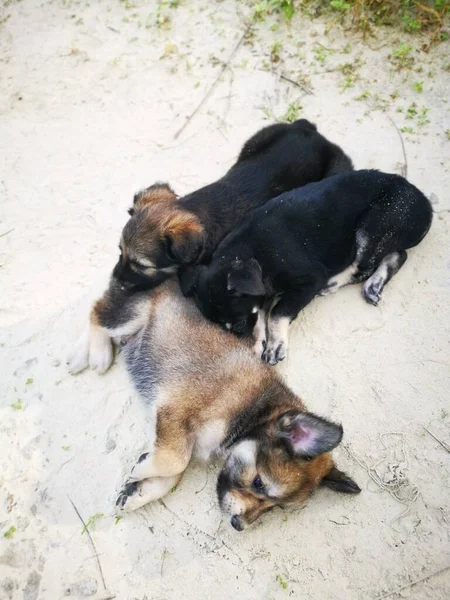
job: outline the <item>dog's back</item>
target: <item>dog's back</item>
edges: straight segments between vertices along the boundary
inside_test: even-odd
[[[353,169],[352,161],[340,147],[330,142],[316,130],[316,126],[304,118],[292,124],[285,123],[272,125],[261,130],[245,143],[237,161],[222,179],[180,199],[180,207],[197,215],[208,234],[207,248],[204,248],[202,262],[207,262],[212,252],[222,238],[238,224],[240,220],[278,194],[322,179],[338,172],[349,171]]]
[[[183,395],[183,402],[201,402],[201,398],[215,399],[219,393],[229,394],[233,390],[245,397],[244,388],[248,385],[252,386],[264,379],[266,370],[247,344],[204,319],[194,302],[184,297],[176,281],[171,280],[152,292],[152,299],[146,326],[124,347],[124,358],[135,386],[143,398],[149,402],[159,402],[169,394],[174,397]],[[248,373],[252,373],[247,384],[245,379]]]
[[[247,141],[242,150],[235,168],[245,161],[249,161],[263,158],[268,166],[275,164],[279,171],[272,189],[275,194],[292,189],[291,181],[297,187],[320,180],[340,172],[353,171],[353,165],[351,160],[340,147],[331,142],[318,132],[314,124],[305,119],[300,119],[289,125],[284,123],[270,126],[263,129]]]

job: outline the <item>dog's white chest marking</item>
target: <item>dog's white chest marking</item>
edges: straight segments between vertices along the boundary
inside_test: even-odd
[[[207,461],[210,457],[219,447],[225,436],[226,430],[225,420],[219,419],[207,423],[198,433],[195,445],[194,454],[199,458],[205,461]]]

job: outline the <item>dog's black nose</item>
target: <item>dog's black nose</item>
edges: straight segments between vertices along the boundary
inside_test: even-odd
[[[234,529],[238,531],[243,531],[244,527],[238,515],[234,515],[231,519],[231,524]]]

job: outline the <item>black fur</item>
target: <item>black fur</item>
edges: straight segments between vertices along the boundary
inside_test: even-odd
[[[339,146],[331,143],[317,131],[316,126],[305,119],[301,119],[291,124],[282,123],[269,126],[261,130],[245,143],[236,163],[222,179],[180,199],[180,206],[198,216],[206,232],[200,263],[208,263],[213,251],[225,235],[238,225],[240,221],[254,209],[281,193],[327,177],[337,171],[348,171],[353,169],[352,162]]]
[[[315,126],[304,118],[291,124],[275,124],[262,129],[245,143],[237,161],[221,179],[167,205],[167,216],[188,213],[199,227],[176,228],[176,232],[165,232],[160,215],[157,220],[151,210],[144,218],[139,218],[139,202],[143,194],[154,188],[164,188],[169,192],[173,192],[167,184],[156,184],[136,195],[133,208],[129,211],[131,217],[123,231],[125,251],[129,245],[140,248],[142,253],[155,267],[151,272],[136,265],[132,268],[120,259],[114,271],[117,280],[135,290],[155,288],[180,267],[185,268],[190,265],[208,263],[217,244],[253,210],[279,194],[314,181],[318,181],[338,171],[348,171],[353,169],[352,162],[340,147],[330,142],[318,132]],[[170,273],[166,272],[169,267],[173,269]]]
[[[200,309],[207,318],[228,326],[232,331],[236,322],[248,324],[247,331],[254,326],[253,310],[272,298],[280,299],[271,312],[271,319],[287,317],[291,322],[317,293],[326,288],[328,280],[356,262],[359,266],[351,283],[363,281],[373,274],[382,260],[395,252],[395,261],[386,268],[386,276],[380,284],[381,288],[403,263],[406,257],[405,250],[418,244],[426,234],[432,222],[432,210],[429,201],[417,188],[401,177],[372,170],[365,170],[339,174],[319,182],[282,194],[248,216],[241,225],[227,236],[218,247],[209,266],[189,270],[182,281],[184,292],[193,294]],[[380,290],[375,290],[375,301],[369,298],[371,290],[365,291],[366,299],[374,304],[378,302]]]

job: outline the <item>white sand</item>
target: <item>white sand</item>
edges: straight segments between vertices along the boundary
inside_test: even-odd
[[[245,27],[246,4],[231,2],[186,1],[170,13],[171,29],[139,27],[155,9],[155,3],[82,2],[28,0],[0,8],[0,41],[0,236],[0,278],[1,302],[0,599],[57,600],[67,596],[125,600],[204,599],[250,599],[367,600],[450,566],[450,455],[424,428],[449,445],[450,188],[449,93],[449,43],[422,52],[412,50],[413,68],[398,71],[388,57],[401,41],[420,49],[423,39],[400,34],[369,39],[372,50],[353,34],[335,29],[324,36],[325,21],[297,15],[290,27],[275,18],[256,25],[252,45],[242,45],[212,96],[176,141],[174,135],[205,94]],[[242,534],[221,519],[215,496],[216,466],[190,468],[176,492],[116,524],[112,515],[115,497],[131,464],[145,446],[147,413],[129,384],[120,360],[104,378],[88,372],[71,378],[64,365],[67,351],[85,323],[90,299],[102,286],[116,258],[118,240],[134,191],[157,180],[169,180],[178,193],[189,192],[221,175],[232,163],[246,138],[299,100],[303,107],[299,114],[316,122],[322,132],[348,150],[358,168],[375,167],[400,173],[404,159],[397,127],[414,127],[414,133],[403,133],[410,180],[431,196],[437,213],[431,232],[387,288],[378,309],[364,303],[358,286],[312,302],[292,327],[290,355],[280,369],[310,408],[344,423],[345,439],[335,458],[351,474],[364,490],[357,498],[320,490],[301,510],[274,510]],[[450,597],[449,569],[403,591],[401,597],[438,600]],[[270,47],[281,40],[280,61],[272,68],[295,79],[308,76],[312,96],[270,72]],[[374,483],[363,465],[374,466],[385,483],[403,482],[404,505]],[[86,520],[101,512],[91,531],[103,572],[106,590],[92,548],[68,497]],[[424,127],[397,111],[413,103],[430,109]],[[347,77],[337,67],[344,63],[357,64],[355,86],[342,91],[339,86]],[[373,96],[366,101],[353,100],[367,89]],[[414,90],[413,83],[423,81],[423,93]],[[17,529],[11,537],[2,537],[13,526]]]

